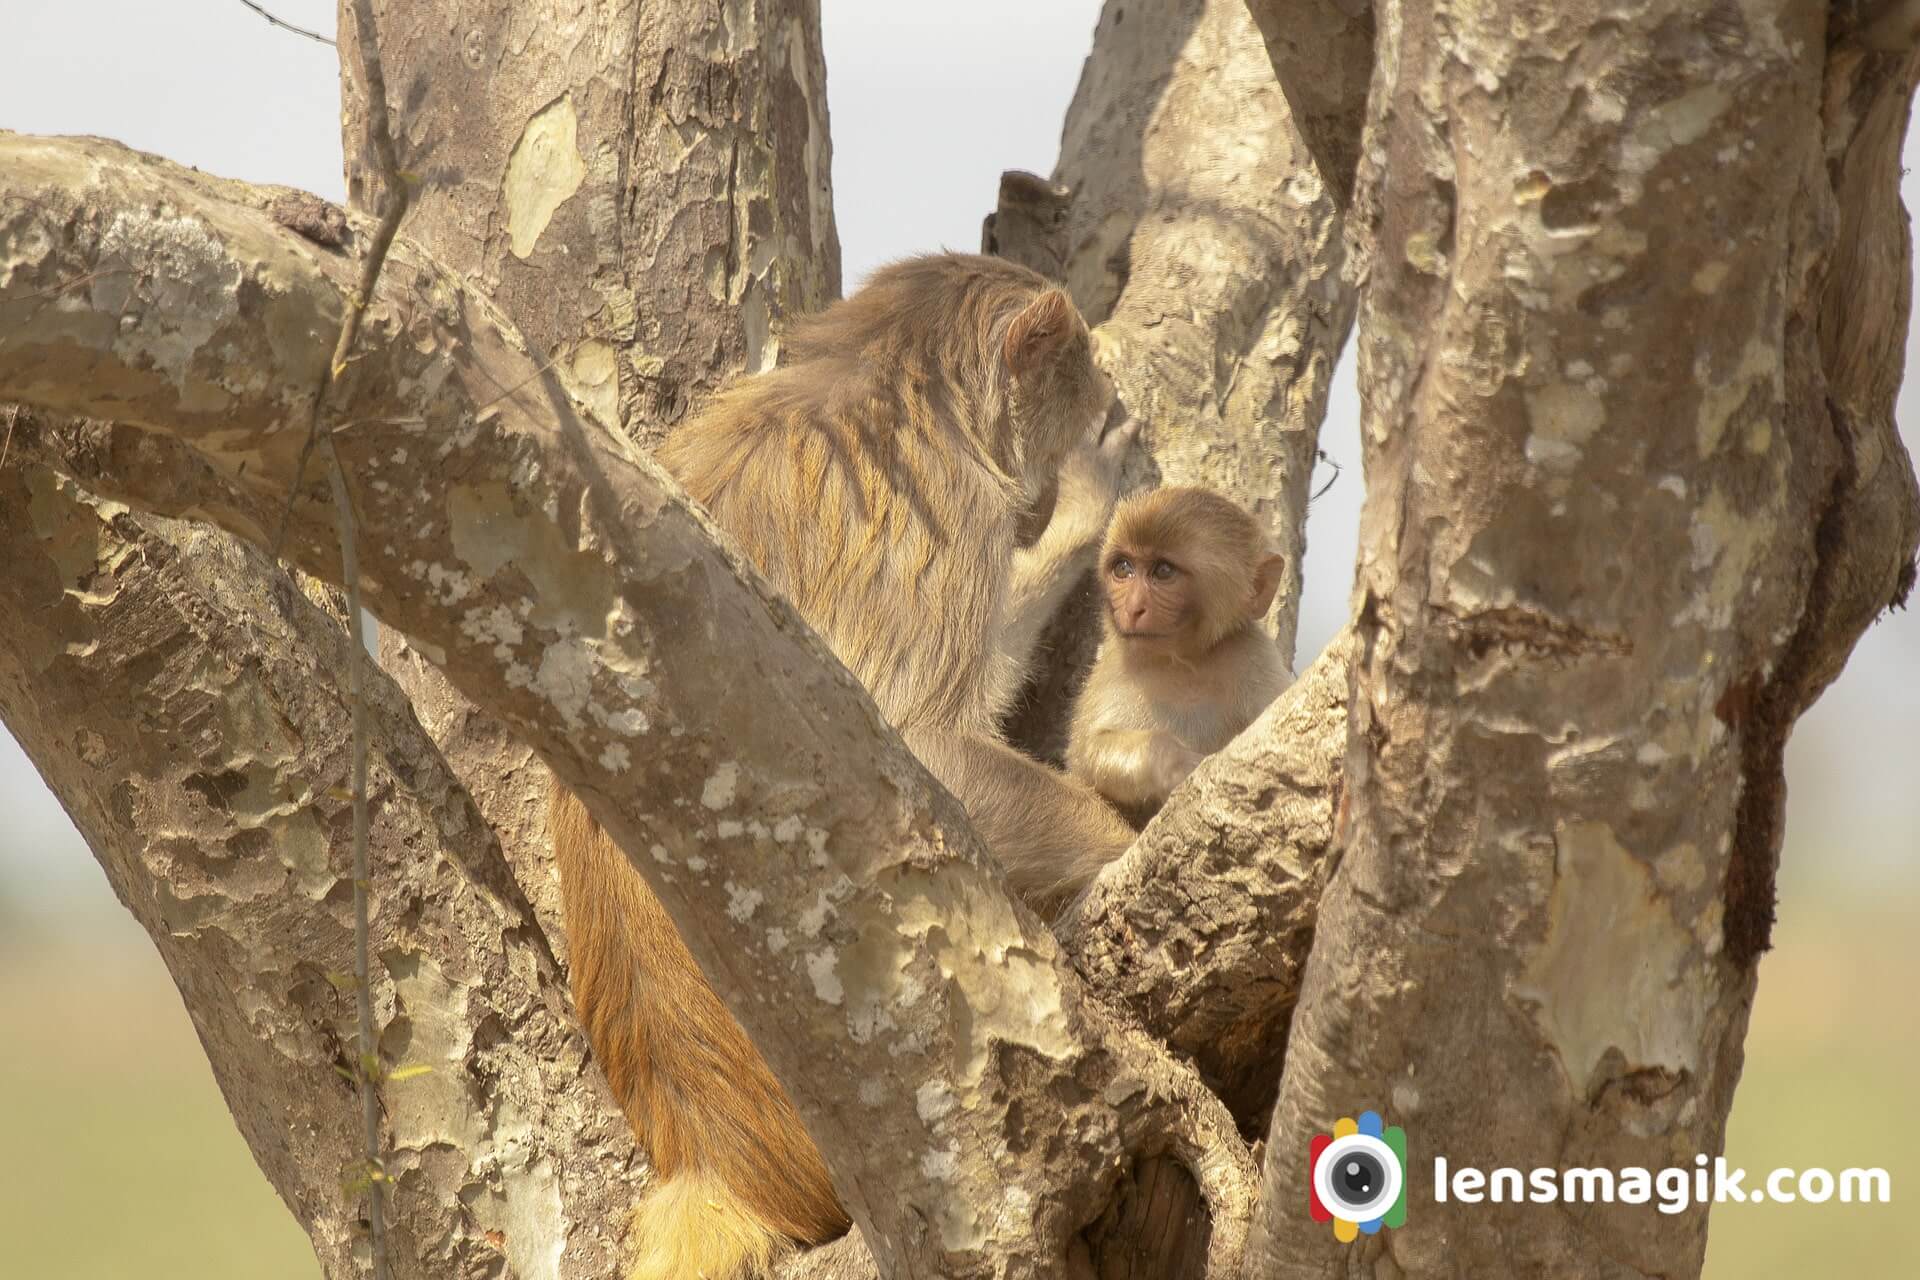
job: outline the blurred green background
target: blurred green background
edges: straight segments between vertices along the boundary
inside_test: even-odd
[[[318,1275],[304,1236],[257,1170],[228,1116],[179,999],[155,954],[9,738],[0,736],[0,1156],[0,1276],[55,1280],[255,1280]],[[1765,960],[1726,1155],[1757,1174],[1776,1167],[1884,1167],[1892,1174],[1892,1205],[1722,1206],[1714,1212],[1707,1274],[1717,1280],[1920,1275],[1920,1126],[1908,1097],[1920,1048],[1920,968],[1910,947],[1920,925],[1920,612],[1890,616],[1867,634],[1843,678],[1800,725],[1788,754],[1792,794],[1776,948]],[[967,5],[825,0],[836,200],[849,289],[877,263],[918,249],[972,246],[1003,167],[1050,171],[1099,0],[977,0]],[[0,52],[0,128],[107,135],[228,176],[287,183],[342,198],[335,53],[273,29],[237,4],[156,5],[144,0],[71,0],[10,9]],[[1313,510],[1300,643],[1302,666],[1345,616],[1360,494],[1357,404],[1349,368],[1337,387],[1322,444],[1346,472]],[[287,20],[330,32],[333,0],[268,0]],[[1901,405],[1910,449],[1920,405],[1909,393]]]

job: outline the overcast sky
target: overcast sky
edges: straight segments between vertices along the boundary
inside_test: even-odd
[[[879,262],[939,247],[973,250],[1003,168],[1052,170],[1060,128],[1101,6],[1094,0],[823,0],[834,155],[833,186],[849,290]],[[233,0],[30,0],[7,5],[5,41],[0,41],[0,127],[28,132],[101,134],[225,176],[295,185],[341,200],[337,64],[334,50],[273,28]],[[1880,622],[1862,642],[1842,680],[1801,723],[1790,752],[1789,879],[1825,879],[1858,892],[1915,880],[1920,862],[1920,613],[1919,609]],[[0,895],[53,912],[83,889],[98,899],[104,879],[9,737],[0,738]],[[1346,615],[1360,495],[1356,400],[1350,367],[1342,373],[1322,443],[1347,469],[1311,517],[1300,645],[1302,666]],[[332,32],[334,0],[264,0],[287,21]],[[1905,393],[1902,415],[1911,449],[1918,401]]]

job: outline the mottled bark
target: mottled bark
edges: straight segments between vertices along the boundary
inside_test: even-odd
[[[1048,930],[1007,898],[1002,877],[953,804],[889,732],[864,693],[785,604],[715,542],[710,528],[652,462],[595,425],[493,307],[402,240],[371,304],[360,356],[340,383],[338,447],[366,536],[363,589],[376,615],[407,632],[459,690],[527,741],[634,858],[698,959],[773,1065],[820,1144],[884,1274],[1052,1275],[1106,1206],[1115,1174],[1134,1160],[1172,1153],[1191,1171],[1213,1212],[1210,1271],[1231,1274],[1250,1207],[1247,1158],[1225,1110],[1188,1070],[1090,1000]],[[187,444],[211,466],[119,470],[117,496],[261,537],[254,511],[293,483],[303,388],[314,384],[350,283],[352,259],[296,237],[219,181],[100,142],[2,138],[0,150],[0,393],[69,413],[103,413]],[[318,575],[336,572],[329,518],[302,501],[289,521],[288,556]],[[135,447],[138,431],[117,425],[107,451]]]
[[[39,459],[85,455],[107,435],[100,427],[50,427],[28,412],[10,421],[9,463],[0,472],[0,609],[10,619],[0,651],[0,714],[87,839],[116,893],[149,934],[179,987],[235,1120],[265,1174],[308,1232],[327,1275],[359,1276],[364,1268],[358,1197],[340,1189],[363,1159],[351,1069],[358,1053],[352,991],[347,709],[338,677],[349,641],[343,623],[256,550],[217,529],[142,516],[88,495]],[[372,748],[374,993],[386,1066],[425,1070],[383,1085],[390,1255],[398,1278],[490,1274],[504,1263],[518,1275],[591,1279],[609,1275],[637,1173],[624,1116],[592,1073],[553,957],[486,825],[392,684],[375,677],[368,688]]]
[[[1788,727],[1898,588],[1915,546],[1912,467],[1890,429],[1911,266],[1892,184],[1914,76],[1910,55],[1852,52],[1824,6],[1560,5],[1552,13],[1512,0],[1466,8],[1388,2],[1380,9],[1380,68],[1355,204],[1372,254],[1360,350],[1367,470],[1342,860],[1325,896],[1274,1121],[1252,1269],[1266,1275],[1697,1275],[1705,1245],[1706,1208],[1435,1203],[1428,1170],[1436,1153],[1458,1167],[1685,1167],[1721,1151],[1760,950],[1767,944],[1784,793],[1779,761]],[[1363,1106],[1380,1106],[1416,1143],[1409,1224],[1346,1246],[1296,1209],[1311,1134]]]
[[[1352,196],[1374,60],[1374,0],[1244,0],[1264,39],[1297,128],[1327,188],[1343,208]]]
[[[415,1],[381,23],[382,54],[396,118],[406,121],[403,160],[425,179],[406,221],[406,235],[501,306],[535,351],[558,363],[599,421],[650,447],[731,375],[772,365],[785,321],[838,297],[841,273],[831,197],[831,152],[817,0],[759,0],[738,4],[515,4],[505,0]],[[563,955],[556,881],[544,847],[547,774],[524,744],[457,694],[390,629],[382,629],[381,656],[493,826]],[[341,91],[350,198],[360,207],[366,176],[364,87],[345,74]],[[352,68],[353,23],[342,21],[344,67]]]
[[[531,5],[505,0],[411,0],[404,6],[381,4],[381,41],[393,111],[405,126],[402,161],[426,180],[407,223],[407,236],[489,296],[520,328],[532,350],[564,367],[595,416],[650,446],[733,373],[773,366],[783,320],[838,296],[841,270],[831,199],[829,131],[817,0],[660,4],[567,0]],[[349,200],[363,208],[364,90],[350,73],[342,78]],[[342,21],[342,66],[354,69],[352,23]]]
[[[1022,187],[1005,185],[991,232],[1004,253],[1037,266],[1054,257],[1076,301],[1108,342],[1106,361],[1128,406],[1146,425],[1136,479],[1209,486],[1234,496],[1260,515],[1288,568],[1269,623],[1290,662],[1294,646],[1310,478],[1334,367],[1353,319],[1354,291],[1344,276],[1339,216],[1291,119],[1260,36],[1241,0],[1185,0],[1149,7],[1111,0],[1101,15],[1093,49],[1067,117],[1055,180],[1074,192],[1061,227],[1020,213]],[[1061,758],[1067,711],[1094,649],[1099,604],[1090,583],[1076,594],[1042,644],[1048,659],[1009,729],[1013,739],[1043,758]]]
[[[1058,928],[1083,977],[1198,1067],[1251,1137],[1264,1133],[1278,1085],[1291,1015],[1298,993],[1328,867],[1345,741],[1349,645],[1337,638],[1259,721],[1190,776],[1123,859],[1106,872]]]

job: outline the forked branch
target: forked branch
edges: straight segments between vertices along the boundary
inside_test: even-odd
[[[1085,993],[1046,927],[1008,900],[998,871],[959,815],[789,607],[725,552],[661,471],[593,423],[484,301],[401,241],[372,298],[361,351],[339,384],[337,446],[360,491],[363,573],[371,610],[410,634],[462,692],[520,733],[635,859],[698,959],[767,1055],[819,1141],[882,1268],[956,1275],[1047,1274],[1102,1203],[1108,1177],[1149,1135],[1186,1135],[1190,1149],[1228,1154],[1201,1173],[1215,1216],[1216,1274],[1227,1274],[1246,1210],[1230,1120],[1190,1073],[1142,1039],[1125,1035]],[[103,143],[0,138],[0,393],[73,413],[105,413],[188,443],[213,466],[195,487],[164,474],[129,475],[123,500],[197,515],[258,538],[247,511],[291,485],[300,446],[287,424],[305,419],[299,391],[322,369],[353,275],[348,262],[286,232],[229,185]],[[325,528],[302,502],[289,523],[288,555],[323,576],[339,573]],[[113,260],[139,264],[139,275],[118,291],[47,291]],[[847,1093],[846,1080],[922,1082]],[[1011,1128],[1027,1137],[1018,1155],[999,1137]]]

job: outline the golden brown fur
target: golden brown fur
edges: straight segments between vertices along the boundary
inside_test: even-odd
[[[703,977],[656,897],[569,791],[555,786],[550,828],[561,873],[573,992],[597,1059],[636,1132],[648,1148],[655,1182],[637,1208],[631,1236],[637,1280],[675,1280],[683,1276],[726,1276],[743,1261],[763,1265],[783,1238],[817,1241],[834,1237],[848,1227],[821,1159],[787,1097],[750,1041]],[[687,1089],[685,1082],[727,1080],[724,1090]]]
[[[1204,757],[1224,747],[1285,689],[1290,677],[1271,639],[1260,626],[1277,590],[1282,561],[1269,553],[1256,520],[1231,500],[1203,488],[1164,488],[1130,498],[1117,509],[1100,558],[1102,588],[1108,597],[1105,644],[1076,702],[1067,756],[1069,769],[1142,824]]]
[[[794,326],[783,368],[737,383],[669,438],[659,458],[819,632],[931,770],[961,800],[1018,891],[1046,910],[1058,905],[1131,841],[1132,831],[1085,785],[1016,753],[995,736],[1041,628],[1094,555],[1130,431],[1101,432],[1113,395],[1091,358],[1090,333],[1066,296],[1030,271],[996,259],[941,254],[886,267],[856,296]],[[636,1212],[637,1278],[732,1280],[792,1240],[817,1243],[847,1227],[818,1153],[777,1082],[698,970],[651,892],[569,793],[555,786],[553,831],[563,879],[576,1003],[611,1082],[652,1155],[659,1180]],[[1054,489],[1053,515],[1031,546],[1018,546],[1019,524]]]

